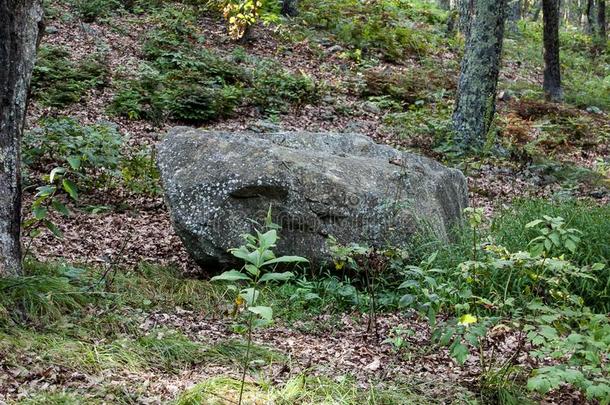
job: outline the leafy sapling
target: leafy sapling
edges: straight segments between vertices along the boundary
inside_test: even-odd
[[[307,263],[307,259],[297,256],[286,256],[276,257],[272,249],[275,247],[278,239],[277,226],[271,222],[270,212],[268,213],[265,233],[256,230],[256,235],[248,234],[243,235],[246,243],[238,248],[229,249],[231,254],[245,263],[240,270],[232,269],[210,279],[214,281],[229,282],[229,288],[234,291],[239,291],[235,300],[235,315],[239,313],[241,308],[245,311],[246,325],[237,325],[237,330],[247,334],[247,348],[244,360],[239,400],[240,405],[242,401],[244,385],[249,361],[253,329],[271,324],[273,317],[273,309],[268,306],[259,305],[261,294],[261,285],[270,282],[284,282],[294,278],[294,274],[288,271],[284,272],[276,272],[277,266],[285,264]]]
[[[78,201],[78,190],[76,184],[68,178],[69,173],[69,169],[61,167],[55,167],[45,179],[47,184],[37,187],[35,197],[31,207],[32,211],[32,217],[24,221],[22,225],[24,233],[28,240],[24,252],[24,258],[28,253],[32,240],[41,234],[43,228],[49,229],[55,237],[59,238],[63,237],[61,230],[49,218],[49,212],[54,211],[67,217],[70,213],[60,197],[62,193],[74,201]]]

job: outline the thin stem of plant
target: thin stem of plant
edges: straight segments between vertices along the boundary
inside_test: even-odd
[[[248,331],[247,346],[246,353],[244,361],[241,383],[239,398],[238,403],[240,405],[242,404],[242,400],[245,383],[245,380],[248,366],[251,347],[252,335],[252,326],[254,314],[250,312],[248,322]]]

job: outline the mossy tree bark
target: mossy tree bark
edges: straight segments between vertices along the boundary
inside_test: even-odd
[[[504,25],[506,6],[506,0],[476,0],[475,5],[470,35],[467,40],[464,58],[462,63],[455,109],[453,116],[453,124],[456,135],[456,140],[463,149],[475,149],[484,145],[495,115],[495,101],[504,33]]]
[[[474,4],[476,0],[458,0],[458,9],[459,15],[458,30],[463,34],[466,39],[469,37],[471,28],[473,14],[474,12]]]
[[[544,62],[545,62],[543,87],[546,99],[553,102],[557,102],[561,101],[563,97],[563,93],[561,85],[560,58],[559,27],[559,0],[543,0],[543,21],[544,27],[543,31],[544,53]]]
[[[35,59],[37,47],[42,29],[42,20],[43,12],[40,0],[0,0],[0,174],[0,275],[18,274],[21,270],[20,221],[21,214],[20,145],[26,110],[28,90]]]

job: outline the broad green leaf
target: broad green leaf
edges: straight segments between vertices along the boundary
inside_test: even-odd
[[[274,246],[277,240],[277,230],[273,229],[261,234],[259,233],[258,238],[259,236],[259,243],[261,247],[268,248]]]
[[[52,169],[50,173],[49,179],[49,183],[53,183],[56,175],[60,175],[65,173],[66,172],[65,168],[59,167],[55,167],[57,168]]]
[[[418,281],[414,280],[408,280],[404,282],[397,288],[400,289],[411,288],[415,287],[416,289],[420,285]]]
[[[468,357],[469,352],[467,347],[464,344],[456,342],[451,348],[450,352],[452,357],[461,365],[463,365]]]
[[[565,244],[566,248],[572,253],[573,253],[576,251],[577,247],[575,243],[571,240],[567,240]]]
[[[553,243],[554,245],[558,247],[561,245],[560,240],[560,236],[556,233],[551,233],[550,235],[549,233],[549,238]]]
[[[37,220],[41,220],[47,217],[47,208],[42,206],[37,206],[33,208],[33,214],[35,219]]]
[[[415,300],[415,298],[413,295],[409,294],[406,294],[402,296],[399,301],[399,306],[402,307],[407,307],[411,305]]]
[[[70,213],[66,206],[61,202],[55,199],[52,201],[52,205],[55,210],[63,215],[68,216]]]
[[[73,200],[78,200],[78,193],[76,185],[71,181],[67,179],[63,179],[62,182],[63,189],[68,193]]]
[[[257,278],[260,273],[260,269],[256,266],[252,264],[246,264],[244,267],[248,273],[249,273],[253,276]]]
[[[260,282],[277,281],[286,281],[291,279],[294,278],[294,274],[291,272],[284,272],[282,273],[267,273],[263,275],[260,279]]]
[[[525,228],[531,228],[536,226],[544,222],[544,221],[537,219],[539,220],[536,220],[532,221],[525,225]]]
[[[271,307],[263,306],[254,306],[252,307],[248,307],[248,311],[258,315],[262,318],[269,321],[272,320],[273,314],[272,308]]]
[[[80,169],[81,165],[81,158],[78,156],[69,156],[67,159],[68,162],[70,166],[73,170],[77,171]]]
[[[56,186],[52,186],[48,185],[50,186],[42,186],[37,188],[37,192],[36,197],[46,197],[52,195],[56,190]]]
[[[309,261],[305,258],[298,256],[283,256],[281,257],[272,259],[264,262],[263,265],[264,266],[272,264],[281,263],[300,263],[307,262]]]
[[[52,221],[44,220],[44,224],[46,228],[50,230],[53,234],[55,236],[60,239],[63,238],[63,234],[59,228],[53,223],[51,222]]]
[[[256,289],[252,288],[248,288],[241,291],[240,296],[241,297],[245,300],[248,306],[254,306],[260,294]]]
[[[231,281],[246,280],[250,280],[250,277],[236,270],[231,270],[225,272],[218,276],[213,277],[212,276],[211,281]]]

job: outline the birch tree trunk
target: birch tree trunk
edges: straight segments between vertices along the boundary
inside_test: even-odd
[[[21,270],[20,221],[21,214],[20,145],[26,110],[28,90],[35,59],[37,47],[42,29],[42,20],[43,12],[40,0],[0,0],[0,275],[19,274]]]
[[[465,149],[477,148],[483,146],[493,121],[495,113],[495,101],[504,33],[504,25],[506,5],[506,0],[476,0],[470,35],[468,39],[462,64],[455,110],[453,116],[453,124],[456,135],[456,141]]]

